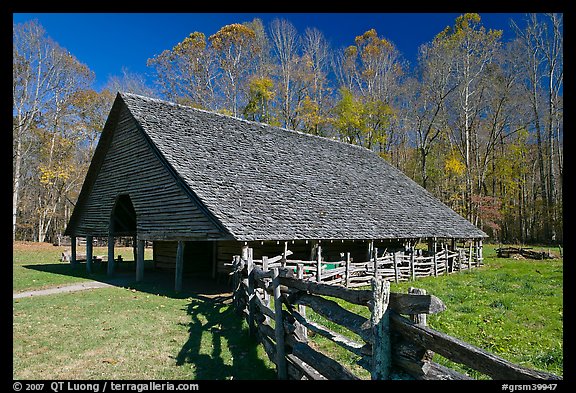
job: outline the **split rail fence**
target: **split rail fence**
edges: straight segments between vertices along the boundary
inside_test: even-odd
[[[445,275],[455,272],[473,269],[482,266],[483,262],[481,245],[464,249],[460,248],[455,251],[444,248],[429,255],[423,255],[422,251],[413,248],[407,251],[388,252],[384,250],[380,256],[378,248],[371,248],[369,261],[359,262],[352,261],[349,253],[343,253],[342,260],[333,262],[323,262],[321,245],[316,247],[316,255],[314,260],[304,260],[288,259],[292,252],[286,249],[282,255],[267,260],[269,269],[276,267],[291,269],[295,272],[298,266],[302,264],[303,270],[302,279],[330,284],[339,284],[349,288],[370,286],[372,276],[394,282],[407,281],[412,281],[420,277]],[[263,267],[263,259],[254,261],[257,266]]]
[[[245,317],[251,334],[262,344],[269,358],[276,366],[278,379],[309,379],[313,380],[336,379],[362,379],[359,375],[310,344],[308,340],[308,330],[325,337],[356,356],[358,364],[370,373],[371,379],[384,380],[407,374],[416,379],[472,379],[467,376],[432,361],[434,352],[454,362],[463,364],[495,379],[514,379],[559,380],[558,376],[516,365],[484,350],[432,329],[426,325],[426,315],[443,311],[446,307],[440,299],[419,289],[411,288],[407,294],[390,292],[390,283],[383,274],[370,277],[371,290],[350,289],[343,286],[305,280],[306,268],[303,263],[296,264],[296,272],[286,263],[286,254],[273,258],[264,257],[254,261],[252,249],[244,247],[241,256],[235,256],[232,263],[234,294],[234,308]],[[344,335],[310,319],[306,314],[307,308],[355,334]],[[348,303],[368,307],[370,318],[355,313],[326,297],[338,298]],[[287,266],[275,265],[282,260]]]

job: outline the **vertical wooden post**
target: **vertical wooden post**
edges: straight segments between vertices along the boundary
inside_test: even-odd
[[[92,268],[93,248],[93,236],[91,235],[87,235],[86,238],[86,270],[87,274],[92,272]]]
[[[242,259],[243,261],[247,261],[248,259],[248,246],[242,246]]]
[[[378,253],[378,248],[372,247],[373,256],[372,254],[374,273],[374,277],[378,277],[378,261],[377,257]]]
[[[72,266],[76,266],[77,262],[77,251],[76,253],[77,241],[76,236],[71,236],[71,257],[70,262]]]
[[[137,262],[137,235],[133,235],[132,242],[133,240],[133,258],[134,262]]]
[[[413,244],[411,247],[410,265],[411,273],[410,271],[411,276],[411,280],[414,281],[415,279],[415,254],[416,252],[415,247]]]
[[[317,282],[320,283],[321,281],[322,264],[321,263],[321,246],[319,243],[317,246],[316,265],[317,270],[316,275]]]
[[[374,244],[373,240],[372,240],[368,242],[367,251],[367,256],[366,260],[369,261],[371,261],[373,256],[373,250]]]
[[[479,240],[478,243],[479,248],[478,249],[478,266],[481,266],[483,263],[483,244],[482,240]]]
[[[390,291],[390,283],[386,280],[379,278],[373,277],[371,282],[372,286],[373,300],[373,308],[371,318],[371,323],[373,336],[372,353],[372,361],[371,380],[389,380],[392,361],[391,356],[390,327],[388,307]]]
[[[248,320],[249,332],[250,336],[255,336],[256,332],[256,326],[254,321],[255,299],[255,282],[253,270],[254,270],[254,264],[252,256],[252,249],[249,249],[247,264],[248,282],[248,306],[247,304],[248,312]]]
[[[423,313],[421,314],[413,314],[409,317],[413,322],[422,326],[427,326],[427,314]],[[426,295],[427,293],[426,289],[422,289],[411,287],[408,289],[408,293],[412,294],[421,295]]]
[[[266,256],[262,256],[262,270],[265,272],[269,271],[268,264],[268,257]],[[263,291],[263,297],[264,295],[263,303],[267,306],[271,305],[270,304],[270,296],[266,290]],[[265,315],[265,320],[268,321],[269,317]]]
[[[399,281],[399,275],[398,266],[398,261],[397,257],[398,251],[395,251],[393,254],[393,262],[395,278],[395,283],[398,283]]]
[[[136,281],[139,282],[143,280],[144,270],[144,262],[145,244],[145,240],[141,239],[139,239],[138,241],[137,239],[136,272]]]
[[[347,289],[350,285],[351,279],[351,263],[350,252],[347,252],[346,255],[346,265],[345,282],[345,286]]]
[[[217,271],[217,241],[213,241],[212,244],[212,268],[211,277],[212,279],[216,279]]]
[[[296,327],[298,331],[296,335],[306,340],[307,340],[307,328],[301,324],[297,323]],[[304,271],[304,267],[303,264],[297,264],[297,277],[299,280],[303,280]],[[300,304],[299,306],[298,304],[298,311],[301,316],[306,317],[306,306]]]
[[[176,259],[175,280],[175,291],[180,292],[182,289],[182,285],[183,265],[184,245],[185,245],[184,241],[180,240],[179,239],[177,247]]]
[[[240,264],[241,257],[238,255],[234,255],[232,265],[233,272],[232,276],[233,294],[233,303],[235,311],[238,315],[241,311],[239,308],[239,296],[240,298],[239,290],[239,286],[240,276],[238,268]]]
[[[109,276],[113,275],[115,269],[114,268],[115,263],[114,258],[114,244],[115,240],[113,235],[109,234],[108,239],[108,252],[107,271],[107,275]]]
[[[449,271],[448,272],[449,266],[448,254],[449,255],[448,247],[445,243],[443,246],[445,263],[445,268],[444,275],[448,275]]]
[[[434,276],[437,277],[438,275],[437,256],[436,257],[437,250],[437,246],[436,237],[435,239],[434,237],[432,250],[433,254],[433,260]]]
[[[469,247],[468,262],[468,270],[471,270],[472,265],[473,249],[472,241],[471,239]]]
[[[282,254],[281,265],[281,267],[286,267],[286,263],[288,246],[288,242],[286,240],[284,243],[284,250]]]
[[[284,380],[287,379],[287,368],[285,354],[285,343],[282,308],[282,302],[280,289],[279,274],[278,268],[273,268],[273,282],[272,280],[275,312],[275,330],[276,352],[276,363],[278,379]]]

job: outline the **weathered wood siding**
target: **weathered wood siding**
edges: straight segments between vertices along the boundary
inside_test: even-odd
[[[114,202],[119,194],[129,194],[137,216],[137,231],[139,237],[150,240],[221,238],[225,237],[214,224],[177,182],[174,176],[158,157],[135,122],[124,104],[120,111],[118,122],[107,151],[90,193],[82,207],[80,217],[74,230],[75,234],[81,236],[85,234],[104,235],[108,233],[109,223]]]
[[[211,274],[212,268],[212,253],[213,241],[185,241],[183,260],[183,275],[207,275]],[[177,241],[154,241],[153,250],[153,258],[155,267],[163,269],[169,269],[174,270],[176,266]]]

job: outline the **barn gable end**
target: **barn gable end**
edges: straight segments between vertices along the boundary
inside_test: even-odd
[[[80,195],[69,224],[66,230],[67,235],[83,236],[87,235],[106,236],[110,234],[127,235],[127,233],[115,233],[110,227],[112,211],[119,196],[128,195],[136,213],[136,230],[138,237],[153,240],[171,240],[184,239],[188,240],[231,239],[229,235],[207,211],[188,188],[184,187],[178,176],[151,143],[123,101],[118,96],[103,131]]]

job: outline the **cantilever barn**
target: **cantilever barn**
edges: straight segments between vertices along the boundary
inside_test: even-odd
[[[437,241],[453,249],[458,242],[468,242],[481,251],[481,241],[487,235],[434,197],[424,189],[370,150],[325,138],[205,111],[133,94],[118,93],[104,128],[65,234],[71,237],[73,261],[78,237],[86,237],[87,269],[91,269],[92,238],[108,237],[108,274],[114,274],[114,237],[133,236],[137,240],[135,278],[141,280],[144,274],[144,242],[152,242],[155,268],[174,269],[176,290],[181,288],[182,280],[191,275],[203,275],[214,278],[229,271],[232,259],[246,244],[253,249],[254,258],[279,255],[288,247],[295,259],[309,259],[321,243],[323,261],[339,260],[345,250],[357,261],[365,260],[371,246],[383,250],[396,250],[420,242],[436,246]]]

